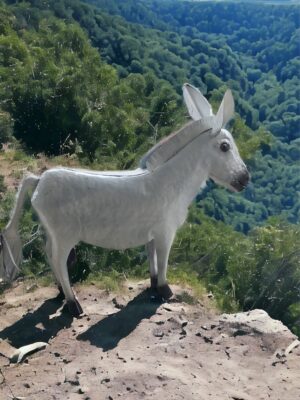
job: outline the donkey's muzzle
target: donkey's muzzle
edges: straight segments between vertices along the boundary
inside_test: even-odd
[[[241,173],[231,182],[231,186],[236,190],[240,192],[241,191],[247,186],[250,180],[250,175],[247,169]]]

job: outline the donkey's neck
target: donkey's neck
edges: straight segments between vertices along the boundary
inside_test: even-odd
[[[209,162],[209,158],[205,149],[208,147],[204,144],[210,139],[207,135],[200,135],[159,168],[154,174],[157,174],[157,182],[160,186],[160,190],[164,192],[164,196],[168,197],[172,200],[177,199],[183,206],[188,207],[204,185],[208,178]]]

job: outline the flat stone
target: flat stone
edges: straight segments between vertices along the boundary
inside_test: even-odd
[[[278,334],[295,339],[296,339],[296,336],[292,334],[289,330],[281,321],[275,320],[270,317],[266,311],[257,309],[246,312],[242,312],[234,314],[223,314],[219,317],[219,321],[228,324],[232,325],[236,328],[248,327],[257,332],[267,334]]]
[[[16,350],[16,348],[10,345],[7,341],[0,339],[0,354],[9,359],[10,359],[12,355],[13,355]]]

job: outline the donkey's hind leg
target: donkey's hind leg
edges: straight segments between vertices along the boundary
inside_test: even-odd
[[[74,248],[72,248],[69,254],[67,261],[67,267],[69,275],[70,277],[70,274],[74,268],[74,267],[76,263],[76,253]],[[59,292],[58,298],[62,298],[63,299],[65,298],[64,293],[60,284],[56,278]]]
[[[71,287],[69,277],[67,265],[67,260],[72,246],[63,248],[55,244],[52,248],[52,265],[54,273],[58,280],[66,299],[69,310],[72,316],[79,317],[83,312],[83,311]]]
[[[52,257],[52,247],[51,238],[49,234],[46,234],[46,241],[45,250],[47,257],[48,262],[52,270],[55,277],[55,280],[58,287],[59,293],[57,297],[59,299],[64,299],[64,294],[61,286],[59,280],[58,276],[56,276],[55,270],[53,266]]]
[[[146,247],[149,263],[150,278],[151,284],[151,289],[156,289],[157,287],[157,280],[158,282],[157,273],[157,257],[154,242],[154,240],[153,240],[146,244]]]
[[[62,300],[65,299],[65,296],[62,288],[60,282],[59,278],[56,273],[56,270],[53,265],[52,256],[52,247],[51,238],[49,234],[46,234],[46,244],[45,249],[48,261],[49,264],[52,270],[55,277],[55,279],[59,292],[58,296],[57,297],[58,300]]]
[[[59,293],[57,297],[59,299],[64,299],[65,297],[63,290],[60,283],[59,278],[56,274],[56,270],[53,265],[52,256],[52,247],[51,238],[50,234],[46,234],[46,244],[45,249],[48,261],[55,276],[55,279],[58,287]],[[75,250],[73,247],[70,252],[68,257],[67,262],[68,271],[70,272],[74,266],[76,262],[76,255]]]
[[[157,290],[159,295],[163,300],[167,300],[173,295],[172,291],[167,282],[167,276],[166,278],[167,272],[168,260],[172,241],[163,240],[161,241],[156,241],[156,246],[155,244],[157,255],[158,277],[158,281]]]

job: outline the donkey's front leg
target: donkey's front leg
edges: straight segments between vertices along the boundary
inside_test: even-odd
[[[158,278],[157,277],[158,272],[157,271],[157,257],[154,242],[154,240],[153,240],[146,244],[146,249],[148,257],[149,264],[150,278],[151,285],[151,289],[157,289]]]
[[[172,291],[167,282],[167,277],[166,279],[167,271],[168,261],[170,250],[173,241],[165,241],[161,243],[156,241],[155,244],[156,252],[157,256],[158,278],[157,290],[159,295],[163,300],[167,300],[173,295]]]
[[[67,261],[67,267],[69,275],[73,268],[76,263],[76,253],[74,248],[72,248],[69,254]],[[56,278],[56,282],[58,286],[59,293],[57,297],[57,299],[61,300],[65,299],[65,296],[62,288],[57,277]],[[56,269],[52,268],[54,273],[55,275],[55,270]]]

